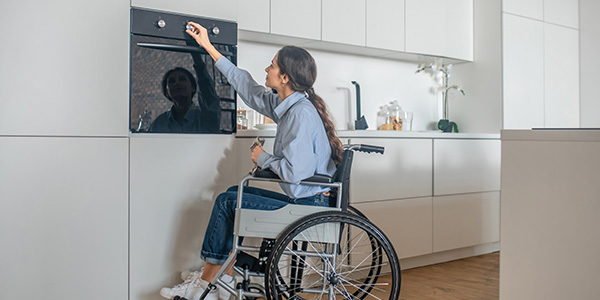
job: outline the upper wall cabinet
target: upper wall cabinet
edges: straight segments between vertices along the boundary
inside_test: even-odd
[[[276,1],[271,1],[271,11],[270,15],[271,23],[270,33],[280,35],[296,37],[317,40],[321,40],[321,0],[304,0],[301,4],[297,1],[289,0],[278,0]]]
[[[238,2],[238,28],[241,30],[246,30],[258,32],[269,33],[270,31],[270,0],[244,0]]]
[[[369,47],[394,50],[395,51],[405,51],[405,4],[404,0],[368,0],[366,3],[366,45]]]
[[[406,0],[406,52],[461,59],[464,60],[472,61],[473,57],[473,0]]]
[[[238,20],[238,10],[236,8],[238,4],[238,0],[222,0],[218,1],[198,0],[173,0],[169,1],[157,0],[131,0],[131,6],[136,7],[146,8],[180,13],[200,16],[204,17],[220,19],[236,21]]]
[[[319,49],[381,57],[395,57],[400,59],[416,61],[422,59],[422,54],[447,58],[463,61],[473,61],[473,0],[308,0],[299,5],[297,1],[287,0],[244,0],[239,3],[239,17],[240,39],[246,40],[280,44],[297,44]]]
[[[360,46],[365,46],[366,42],[366,29],[365,0],[322,0],[322,22],[323,26],[322,31],[322,40],[327,41]]]

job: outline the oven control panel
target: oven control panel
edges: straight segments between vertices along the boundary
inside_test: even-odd
[[[131,8],[131,33],[134,34],[185,40],[192,38],[184,31],[192,26],[187,23],[190,21],[200,24],[208,30],[211,42],[218,44],[237,45],[237,23],[226,21],[179,14],[134,8]]]

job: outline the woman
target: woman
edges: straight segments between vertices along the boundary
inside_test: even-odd
[[[186,30],[209,54],[216,61],[215,65],[227,78],[247,105],[275,121],[278,125],[273,154],[266,153],[260,146],[256,146],[251,152],[251,160],[262,168],[269,168],[288,183],[282,183],[281,187],[285,194],[250,187],[244,188],[243,207],[250,209],[272,210],[280,208],[290,203],[323,206],[329,206],[328,187],[297,185],[300,181],[317,173],[333,175],[342,156],[342,144],[335,134],[335,128],[328,115],[324,102],[314,91],[313,87],[316,77],[316,65],[314,60],[306,50],[297,47],[287,46],[280,49],[267,68],[266,87],[276,90],[276,94],[255,82],[247,71],[239,69],[217,51],[209,41],[206,29],[196,23],[190,22],[194,30]],[[232,247],[234,217],[237,197],[237,187],[232,187],[216,198],[201,252],[205,265],[200,278],[189,277],[184,283],[171,288],[163,288],[160,293],[165,297],[183,296],[189,299],[197,299],[225,261]],[[216,290],[208,294],[207,299],[212,300],[229,298],[228,292]]]
[[[219,132],[220,118],[221,112],[219,104],[220,100],[213,87],[214,85],[210,76],[207,72],[205,65],[200,56],[196,54],[191,54],[194,61],[194,68],[198,77],[198,84],[191,72],[184,68],[177,67],[167,71],[163,77],[161,84],[163,95],[173,103],[171,109],[158,116],[152,123],[149,129],[150,132],[164,133],[183,132],[191,132],[214,133]],[[199,107],[193,103],[193,99],[199,87],[198,98]]]

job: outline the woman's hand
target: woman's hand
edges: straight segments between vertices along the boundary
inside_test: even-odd
[[[194,26],[193,30],[187,29],[186,30],[187,33],[194,38],[198,44],[206,50],[215,62],[222,56],[210,42],[207,29],[200,25],[194,22],[189,21],[188,24]]]
[[[256,164],[257,162],[258,157],[264,152],[265,152],[261,146],[260,145],[256,145],[253,149],[251,154],[251,158],[252,162]]]

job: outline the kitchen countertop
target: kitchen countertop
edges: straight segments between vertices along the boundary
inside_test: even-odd
[[[409,138],[413,139],[417,138],[436,139],[500,139],[500,133],[443,133],[439,131],[391,131],[369,130],[342,130],[337,132],[340,138]],[[235,137],[242,138],[253,138],[257,136],[266,137],[274,137],[276,130],[238,130]]]

